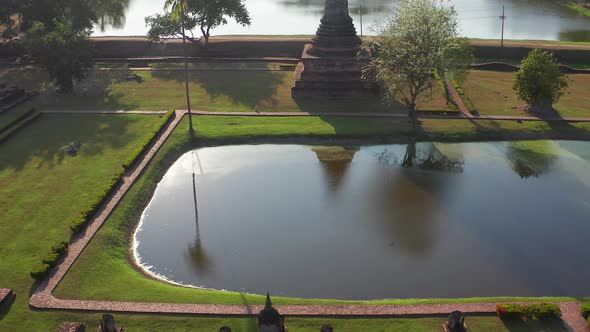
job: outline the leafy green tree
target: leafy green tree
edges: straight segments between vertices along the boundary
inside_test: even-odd
[[[65,20],[55,19],[50,30],[42,22],[36,22],[30,31],[28,39],[28,48],[33,58],[48,71],[50,77],[58,86],[63,93],[70,93],[73,89],[73,84],[74,80],[83,80],[87,75],[87,70],[92,64],[92,58],[91,45],[89,39],[91,29],[76,30],[72,22]]]
[[[242,0],[167,0],[164,10],[164,13],[146,17],[146,23],[150,28],[148,35],[150,39],[158,41],[162,38],[176,37],[183,38],[183,37],[192,42],[199,42],[194,36],[193,30],[199,28],[206,44],[208,43],[211,29],[221,25],[227,24],[227,19],[232,18],[238,23],[245,26],[250,25],[251,21],[249,14]],[[184,14],[184,33],[183,30],[183,12]]]
[[[444,5],[438,0],[402,0],[399,6],[393,13],[381,30],[375,41],[366,45],[374,55],[368,66],[364,68],[363,75],[365,79],[378,82],[382,86],[386,98],[390,100],[401,99],[407,108],[413,124],[418,129],[416,110],[417,97],[432,89],[436,84],[433,72],[437,71],[443,79],[456,79],[460,81],[465,76],[465,70],[473,60],[473,53],[468,39],[459,37],[457,26],[457,14],[453,7]]]
[[[531,51],[527,57],[522,62],[520,69],[516,74],[513,83],[513,87],[516,92],[518,99],[525,101],[528,105],[528,111],[536,113],[542,113],[553,110],[552,105],[557,102],[564,93],[564,89],[568,87],[568,81],[566,76],[561,72],[554,56],[550,53],[539,49],[536,49]]]
[[[23,16],[26,22],[25,29],[32,28],[36,22],[42,23],[47,31],[54,30],[56,22],[62,22],[66,20],[70,22],[73,29],[77,31],[92,29],[95,22],[97,22],[97,18],[94,1],[82,0],[25,0],[23,6]]]

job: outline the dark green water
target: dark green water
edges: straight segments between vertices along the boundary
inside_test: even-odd
[[[252,145],[205,148],[186,153],[172,166],[159,185],[135,235],[136,255],[149,271],[175,282],[194,286],[262,294],[268,291],[277,296],[350,299],[495,296],[589,296],[590,265],[586,254],[590,237],[590,142],[542,142],[391,145],[352,147],[316,147],[292,145]],[[193,191],[193,173],[197,201],[198,221],[196,217]]]

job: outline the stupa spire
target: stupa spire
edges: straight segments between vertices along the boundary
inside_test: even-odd
[[[324,13],[312,44],[313,46],[310,51],[311,54],[328,56],[345,57],[355,56],[358,51],[358,48],[361,42],[358,36],[352,20],[349,14],[348,0],[325,0],[325,6]]]

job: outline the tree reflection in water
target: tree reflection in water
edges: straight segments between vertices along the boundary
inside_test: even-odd
[[[442,202],[453,180],[452,173],[463,173],[464,164],[463,160],[451,160],[433,143],[407,144],[403,159],[397,151],[385,150],[376,156],[381,166],[378,181],[382,184],[374,187],[379,191],[375,195],[375,201],[378,218],[381,222],[384,229],[383,233],[391,240],[390,246],[403,250],[410,254],[424,256],[429,254],[436,240],[439,226],[444,218],[444,208]]]
[[[541,175],[548,172],[557,159],[556,155],[550,152],[552,149],[550,141],[539,141],[535,142],[509,142],[506,152],[506,156],[513,170],[523,179],[527,179],[532,177],[537,178]]]
[[[124,27],[126,20],[126,13],[129,6],[130,0],[96,0],[93,5],[97,16],[98,22],[98,26],[101,31],[105,31],[107,27],[122,28]]]

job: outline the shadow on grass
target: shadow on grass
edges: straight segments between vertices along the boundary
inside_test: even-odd
[[[379,95],[372,94],[367,92],[367,96],[349,97],[340,99],[317,96],[315,97],[297,97],[293,98],[294,102],[297,104],[301,111],[312,114],[336,112],[365,113],[395,113],[404,114],[402,110],[405,110],[405,106],[397,101],[393,101],[388,104],[387,105]]]
[[[280,104],[280,96],[277,96],[277,90],[284,82],[286,77],[283,72],[265,71],[191,71],[189,75],[189,80],[200,85],[205,91],[211,100],[221,97],[228,97],[233,104],[242,104],[253,108],[261,103],[269,104],[269,106],[276,106]],[[154,78],[178,82],[184,82],[184,73],[181,71],[155,71],[151,74]]]
[[[294,98],[294,100],[300,110],[312,115],[316,115],[325,122],[331,125],[334,129],[336,135],[347,136],[378,136],[382,137],[388,135],[381,132],[375,131],[374,135],[366,134],[374,130],[377,126],[381,127],[385,126],[390,128],[391,135],[398,136],[402,138],[414,137],[415,133],[409,120],[405,117],[399,118],[371,118],[365,117],[363,121],[354,121],[361,118],[364,113],[386,113],[399,114],[404,116],[407,114],[402,112],[404,106],[397,102],[390,104],[385,104],[379,96],[373,95],[369,95],[365,97],[352,97],[344,99],[335,99],[319,97],[308,98],[300,97]],[[354,113],[359,115],[359,118],[341,117],[330,115],[330,113]]]
[[[42,71],[32,71],[16,72],[12,74],[16,84],[29,90],[37,91],[39,94],[33,98],[33,102],[43,108],[50,109],[94,110],[101,109],[128,110],[137,109],[139,105],[137,103],[123,101],[124,96],[125,97],[123,93],[115,93],[111,91],[112,84],[127,81],[132,72],[127,67],[123,67],[119,70],[113,71],[90,71],[88,77],[84,80],[75,82],[73,92],[68,94],[59,93],[56,87],[50,80],[48,74]]]
[[[523,332],[527,331],[546,332],[565,332],[569,331],[565,325],[562,320],[558,319],[534,320],[519,320],[516,319],[512,320],[501,320],[507,330],[513,332]]]
[[[7,316],[10,311],[12,306],[16,300],[16,295],[13,295],[13,297],[6,300],[6,301],[1,308],[0,306],[0,321],[1,321]]]
[[[246,331],[258,331],[258,325],[255,319],[249,319],[247,323]],[[242,304],[248,307],[248,315],[250,316],[257,313],[252,312],[251,309],[250,304],[246,296],[242,293],[240,293],[241,301],[242,299]]]
[[[139,135],[128,130],[129,125],[137,120],[124,116],[53,115],[42,115],[38,120],[23,128],[0,145],[0,170],[10,168],[20,170],[33,159],[39,159],[34,166],[38,168],[46,167],[51,168],[60,164],[67,158],[75,159],[81,156],[95,156],[101,154],[106,147],[117,149],[122,147]],[[73,142],[81,143],[81,149],[78,156],[71,156],[65,152],[65,146]]]

